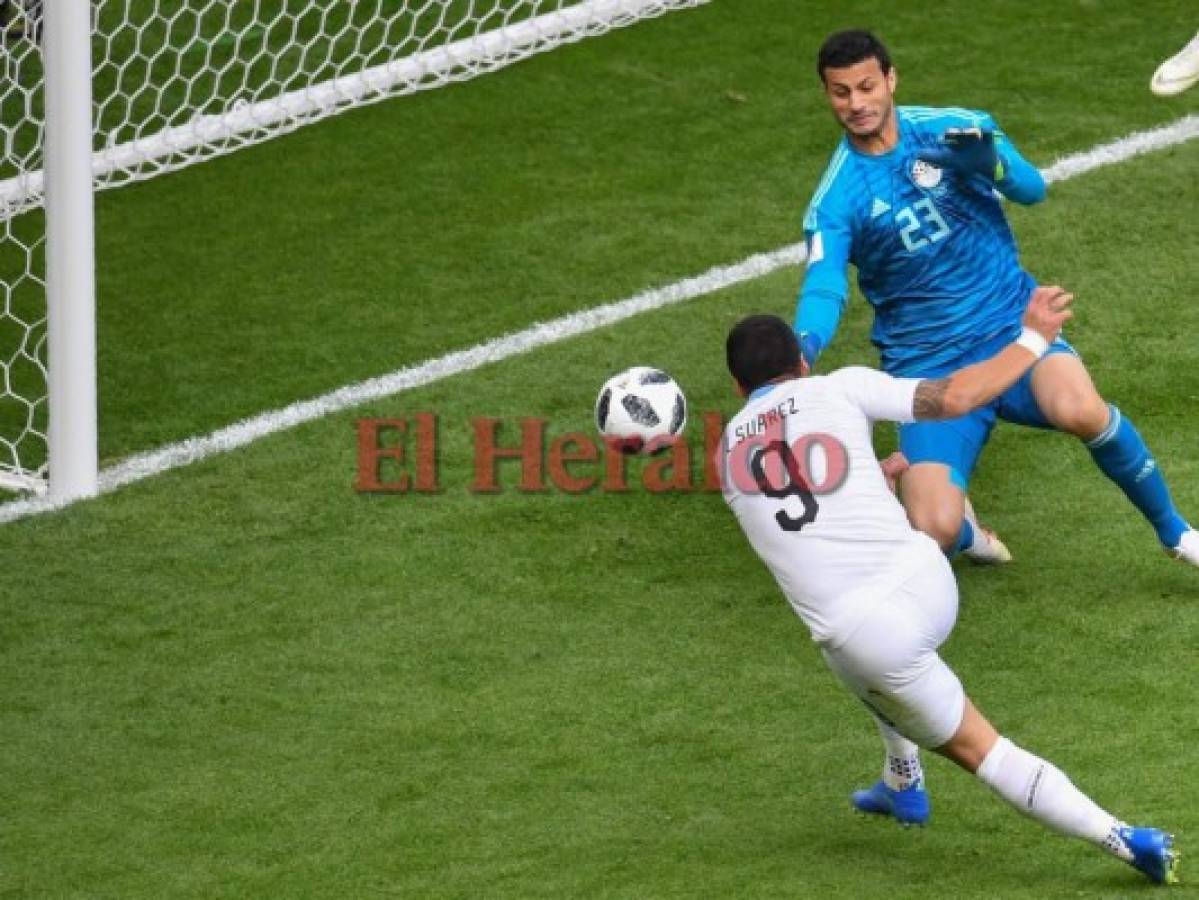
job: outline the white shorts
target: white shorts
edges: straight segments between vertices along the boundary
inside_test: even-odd
[[[958,605],[957,585],[950,564],[930,540],[926,560],[917,566],[891,588],[869,600],[870,611],[848,637],[820,647],[829,666],[847,688],[862,700],[878,717],[918,745],[930,749],[946,744],[959,728],[964,710],[965,694],[959,679],[936,652],[949,635],[956,620]]]

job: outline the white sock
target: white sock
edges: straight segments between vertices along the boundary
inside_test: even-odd
[[[885,749],[885,754],[882,777],[886,786],[894,790],[901,790],[923,782],[923,775],[918,746],[900,734],[881,720],[876,718]]]
[[[1051,763],[1036,756],[1001,737],[977,770],[977,776],[1010,804],[1024,813],[1063,834],[1088,840],[1126,861],[1131,860],[1131,856],[1118,831],[1124,824],[1101,808],[1074,786],[1067,776]]]

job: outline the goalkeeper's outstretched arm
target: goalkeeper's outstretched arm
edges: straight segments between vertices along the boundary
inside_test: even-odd
[[[998,133],[995,144],[1000,177],[995,182],[997,189],[1009,200],[1025,205],[1037,204],[1046,198],[1046,184],[1041,172],[1021,155],[1015,147],[1003,134]]]
[[[941,137],[939,146],[923,149],[918,154],[919,158],[943,168],[950,169],[969,177],[979,177],[992,185],[1011,201],[1027,205],[1039,202],[1045,198],[1046,184],[1039,170],[1025,159],[1003,132],[996,128],[988,115],[982,125],[948,128]]]
[[[849,226],[838,218],[810,216],[806,227],[808,255],[806,272],[797,301],[794,327],[800,344],[803,361],[809,369],[814,366],[820,354],[828,345],[836,331],[849,297],[849,284],[847,275],[851,238]]]

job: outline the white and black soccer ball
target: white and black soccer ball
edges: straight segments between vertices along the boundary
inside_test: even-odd
[[[669,444],[671,439],[680,434],[686,423],[686,399],[680,387],[670,375],[656,368],[639,366],[627,369],[606,381],[599,393],[595,408],[596,422],[600,432],[626,453],[656,452]]]

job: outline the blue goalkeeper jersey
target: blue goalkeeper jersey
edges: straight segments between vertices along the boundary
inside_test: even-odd
[[[940,375],[958,358],[983,342],[1015,337],[1035,282],[1020,266],[1017,248],[996,188],[1013,201],[1032,204],[1044,198],[1045,182],[1036,168],[1025,161],[987,113],[955,108],[897,107],[899,139],[895,148],[879,156],[861,153],[843,136],[811,201],[803,222],[809,258],[796,313],[796,331],[809,336],[806,347],[823,348],[832,339],[849,295],[847,264],[857,268],[859,289],[875,309],[872,340],[880,352],[882,369],[897,375]],[[961,175],[916,159],[919,148],[937,146],[942,133],[950,127],[979,127],[995,131],[995,146],[1005,173],[997,185],[986,177]]]

